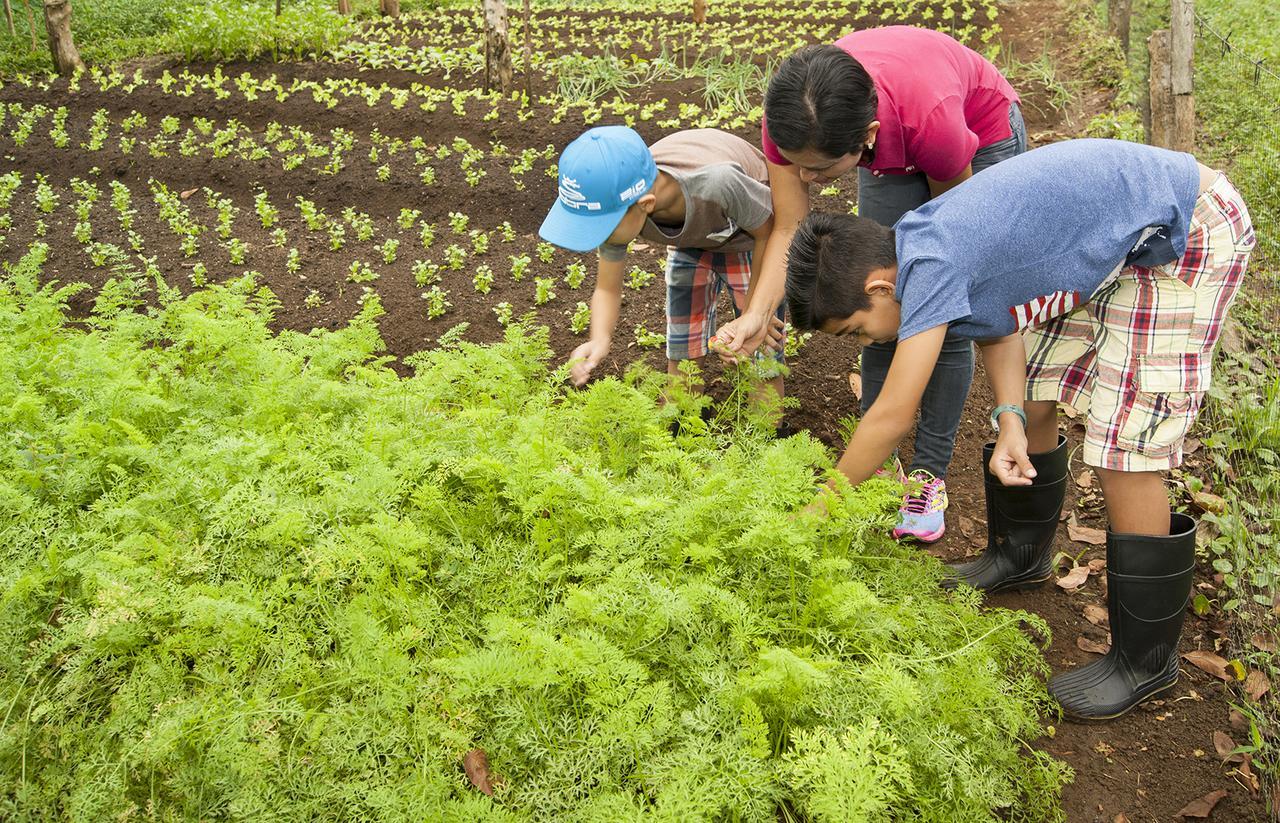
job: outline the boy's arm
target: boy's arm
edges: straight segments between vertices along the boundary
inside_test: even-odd
[[[1016,332],[1005,337],[978,341],[987,375],[992,388],[996,406],[1011,405],[1022,407],[1026,393],[1026,353],[1021,335]],[[1028,457],[1026,432],[1022,419],[1012,412],[1003,412],[997,421],[1000,427],[990,469],[1004,485],[1030,485],[1036,473]]]
[[[572,366],[571,379],[576,386],[583,386],[590,378],[591,372],[608,353],[620,310],[622,295],[624,260],[609,260],[599,255],[597,278],[591,301],[590,339],[577,347],[571,355],[571,361],[580,361]]]
[[[801,180],[797,167],[779,165],[768,161],[769,183],[774,213],[772,231],[758,263],[753,256],[753,274],[749,304],[741,316],[720,327],[717,338],[735,352],[750,355],[765,341],[771,326],[770,321],[785,296],[786,260],[791,241],[799,225],[809,211],[809,186]]]
[[[854,486],[872,476],[911,429],[924,392],[935,367],[947,330],[944,324],[898,342],[885,383],[874,403],[862,418],[837,466]]]

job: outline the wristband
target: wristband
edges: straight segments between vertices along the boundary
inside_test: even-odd
[[[1021,406],[1014,404],[1003,404],[996,407],[991,413],[990,420],[993,430],[998,433],[1000,430],[998,419],[1000,415],[1006,412],[1012,412],[1020,419],[1025,429],[1027,424],[1027,418],[1025,412]]]

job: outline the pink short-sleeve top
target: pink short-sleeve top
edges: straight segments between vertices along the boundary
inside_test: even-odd
[[[1008,81],[992,63],[942,32],[907,26],[894,26],[855,31],[834,43],[864,66],[877,90],[877,118],[880,123],[872,161],[860,163],[876,175],[923,173],[936,180],[951,180],[963,171],[979,148],[1010,137],[1009,108],[1020,99]],[[790,165],[768,136],[767,121],[762,124],[762,151],[773,164]]]

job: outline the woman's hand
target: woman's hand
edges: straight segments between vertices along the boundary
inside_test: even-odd
[[[775,315],[770,315],[767,321],[745,314],[722,326],[710,342],[710,349],[720,356],[721,360],[727,363],[733,363],[748,360],[762,346],[771,351],[781,350],[785,339],[785,323]]]

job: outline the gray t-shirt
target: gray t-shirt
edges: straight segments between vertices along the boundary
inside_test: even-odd
[[[1155,266],[1173,261],[1184,253],[1199,186],[1199,167],[1191,155],[1129,142],[1093,139],[1064,141],[1039,148],[994,165],[955,188],[903,216],[894,226],[898,263],[896,296],[900,304],[900,341],[945,323],[951,336],[968,339],[992,339],[1044,323],[1088,301],[1124,265]]]
[[[650,148],[658,169],[670,175],[681,186],[685,204],[685,220],[682,226],[666,226],[647,219],[639,237],[654,244],[721,252],[745,252],[753,249],[754,239],[746,230],[758,228],[772,216],[772,207],[767,168],[763,154],[748,142],[734,135],[714,129],[698,129],[678,132],[655,142]],[[617,261],[625,258],[625,247],[606,244],[598,247],[602,259]]]

